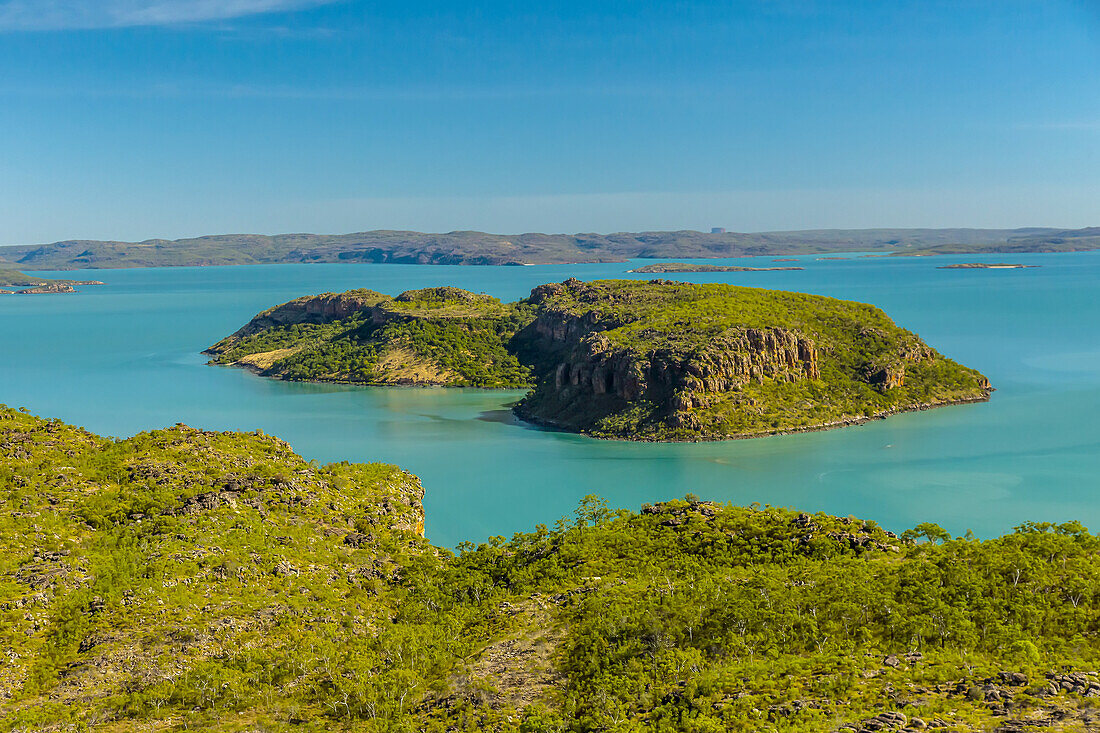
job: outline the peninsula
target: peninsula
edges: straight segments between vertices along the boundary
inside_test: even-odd
[[[870,521],[768,507],[739,507],[687,497],[625,511],[588,496],[569,520],[451,551],[424,540],[424,489],[415,476],[389,464],[311,463],[270,435],[205,431],[180,425],[118,441],[0,405],[0,721],[11,731],[238,731],[485,731],[489,733],[616,730],[949,731],[1022,731],[1057,720],[1058,731],[1098,729],[1100,578],[1095,570],[1100,540],[1079,524],[1027,523],[999,539],[955,538],[934,523],[896,534]]]
[[[803,270],[803,267],[768,267],[760,268],[736,266],[722,266],[699,263],[668,262],[670,263],[658,263],[646,265],[635,269],[628,270],[629,273],[657,274],[662,273],[697,273],[720,272],[756,272],[779,271],[790,271]]]
[[[586,283],[574,279],[535,288],[529,298],[507,305],[492,297],[446,287],[406,292],[394,298],[365,290],[300,298],[264,312],[207,351],[215,364],[244,366],[264,376],[303,381],[488,387],[530,390],[515,409],[519,416],[532,422],[604,438],[668,441],[718,440],[839,427],[900,412],[989,399],[991,388],[985,376],[946,358],[873,306],[812,295],[717,284],[700,285],[662,280],[614,280]]]
[[[0,269],[0,294],[52,294],[76,292],[76,287],[81,286],[105,284],[99,281],[86,281],[55,279],[47,279],[30,276],[16,270]],[[21,288],[15,291],[10,288]]]

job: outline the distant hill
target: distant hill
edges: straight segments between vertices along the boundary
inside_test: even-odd
[[[817,254],[857,251],[903,254],[1050,251],[1072,251],[1100,248],[1100,227],[1077,230],[1027,228],[1023,229],[901,229],[815,230],[755,233],[679,231],[602,234],[552,234],[532,233],[508,235],[469,231],[434,233],[383,230],[339,235],[295,234],[274,235],[230,234],[175,240],[154,239],[141,242],[70,240],[50,244],[0,247],[0,267],[35,270],[109,269],[151,267],[353,262],[470,265],[501,265],[618,262],[631,258],[707,258],[764,255]]]
[[[945,243],[906,251],[900,250],[892,254],[915,256],[942,254],[1001,253],[1017,253],[1090,251],[1100,249],[1100,226],[1074,230],[1021,230],[1007,238],[1005,242],[998,244],[968,243]]]

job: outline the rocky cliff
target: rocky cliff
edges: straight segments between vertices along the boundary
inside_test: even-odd
[[[374,312],[374,307],[389,297],[371,290],[354,290],[342,293],[329,293],[298,298],[260,313],[239,330],[211,350],[217,349],[231,340],[236,341],[276,327],[300,324],[310,324],[319,325],[346,318],[362,311]]]
[[[836,426],[901,411],[988,398],[990,386],[982,375],[948,360],[872,306],[809,295],[721,285],[696,285],[668,280],[583,282],[574,279],[536,287],[528,299],[507,305],[489,296],[447,287],[410,291],[393,298],[368,290],[301,298],[264,312],[210,350],[217,363],[248,366],[262,374],[288,379],[374,383],[535,388],[516,409],[524,419],[603,437],[660,440],[721,439]]]
[[[763,295],[768,292],[724,286],[698,286],[670,281],[585,283],[570,280],[536,288],[529,301],[538,307],[534,323],[522,333],[539,375],[536,389],[518,408],[519,415],[534,421],[609,437],[694,438],[730,437],[826,426],[907,409],[988,397],[989,385],[983,376],[950,363],[914,335],[895,326],[876,308],[798,294]],[[907,393],[907,374],[917,382],[917,393],[935,392],[933,372],[942,368],[962,374],[967,385],[955,396],[943,394],[926,401]]]

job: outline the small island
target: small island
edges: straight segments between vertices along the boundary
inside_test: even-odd
[[[9,269],[0,269],[0,294],[21,294],[26,295],[71,293],[76,292],[76,286],[101,285],[105,283],[97,281],[59,280],[41,278],[30,276],[18,271]],[[10,288],[20,288],[15,291]]]
[[[943,356],[873,306],[812,295],[717,284],[704,285],[660,280],[614,280],[586,283],[574,279],[536,287],[528,299],[506,304],[490,296],[447,287],[410,291],[394,297],[367,290],[300,298],[264,312],[207,351],[214,364],[242,366],[261,375],[280,379],[382,385],[467,386],[529,390],[514,411],[529,422],[603,438],[657,441],[721,440],[842,427],[901,412],[987,400],[992,390],[986,377]]]
[[[668,273],[698,273],[721,272],[756,272],[779,271],[793,271],[805,269],[800,267],[769,267],[759,268],[736,266],[724,266],[704,264],[693,264],[678,262],[660,263],[647,265],[634,269],[628,270],[629,273],[649,274]]]
[[[1037,268],[1041,266],[1037,265],[1029,265],[1013,263],[962,263],[940,266],[936,269],[1022,269]]]

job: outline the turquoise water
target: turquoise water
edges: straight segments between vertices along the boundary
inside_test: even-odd
[[[895,530],[934,520],[953,531],[993,536],[1027,520],[1078,520],[1100,530],[1100,253],[1010,256],[1041,269],[956,271],[935,269],[938,264],[970,260],[1003,261],[1007,257],[861,258],[830,262],[804,257],[802,272],[696,274],[679,279],[790,289],[874,303],[944,353],[984,372],[998,389],[991,402],[918,413],[829,432],[724,443],[659,445],[601,441],[526,427],[511,418],[506,408],[519,392],[305,385],[263,380],[238,369],[208,367],[199,352],[269,306],[303,294],[366,287],[393,294],[410,288],[450,284],[512,300],[524,296],[537,284],[568,278],[630,277],[624,264],[503,268],[382,265],[314,265],[97,271],[107,285],[70,296],[0,296],[0,401],[118,437],[180,421],[205,429],[263,430],[286,439],[308,459],[393,462],[420,475],[427,490],[427,536],[445,545],[519,531],[569,515],[584,494],[598,493],[616,507],[693,494],[743,504],[756,502],[870,517]],[[709,261],[762,267],[768,259]]]

